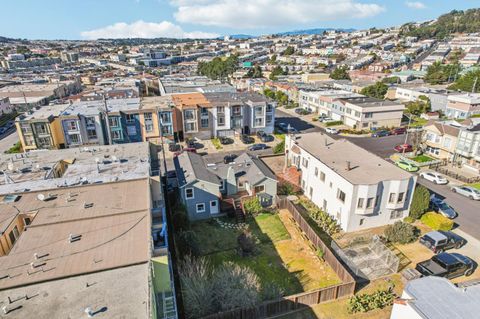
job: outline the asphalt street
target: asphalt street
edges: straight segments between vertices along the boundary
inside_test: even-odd
[[[0,153],[4,154],[3,153],[7,150],[10,149],[13,145],[19,141],[18,137],[14,128],[6,133],[1,136],[0,137]]]
[[[442,199],[458,212],[458,216],[454,221],[461,230],[480,240],[480,201],[473,201],[461,195],[451,192],[451,185],[437,185],[419,178],[418,182],[426,187],[432,192]],[[390,156],[395,152],[393,149],[396,145],[405,143],[405,135],[397,135],[378,138],[366,137],[346,137],[348,140],[374,154],[388,160]],[[301,132],[312,132],[321,131],[322,129],[305,121],[300,117],[294,116],[278,110],[276,112],[276,120],[289,124]],[[336,136],[331,136],[335,138],[343,138]]]

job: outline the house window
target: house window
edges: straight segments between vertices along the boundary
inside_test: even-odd
[[[306,168],[308,168],[308,159],[304,158],[302,158],[302,165]]]
[[[364,198],[360,198],[358,199],[357,208],[363,208],[364,202]]]
[[[315,177],[318,177],[318,169],[319,168],[315,167],[315,172],[314,170]]]
[[[196,123],[187,123],[186,122],[185,127],[186,132],[192,132],[196,131]]]
[[[403,202],[404,198],[404,193],[402,192],[401,194],[400,192],[397,199],[397,203],[399,203]]]
[[[256,193],[260,193],[265,191],[265,186],[263,185],[258,185],[260,186],[255,186],[254,190],[255,192]]]
[[[159,114],[161,115],[160,116],[162,124],[171,123],[171,112],[163,112]]]
[[[36,125],[36,129],[37,133],[42,134],[48,134],[48,132],[47,125],[46,125],[42,123]]]
[[[255,109],[255,116],[262,116],[263,114],[263,107],[261,106],[256,106]]]
[[[152,120],[152,113],[150,112],[146,113],[144,113],[144,119],[147,120]]]
[[[9,236],[12,246],[14,245],[19,236],[19,234],[17,226],[15,226],[11,232],[10,231]]]
[[[395,211],[392,211],[390,215],[390,219],[395,219],[402,218],[403,216],[403,212],[398,210],[393,210]]]
[[[192,188],[186,188],[185,191],[185,198],[188,199],[193,199],[194,197],[194,189]]]
[[[345,202],[346,196],[346,194],[344,192],[339,189],[337,189],[337,197],[341,202]]]
[[[122,139],[122,135],[121,131],[115,130],[116,131],[112,131],[112,139],[116,140],[121,139]]]
[[[87,130],[87,135],[88,139],[95,139],[97,138],[97,134],[96,129],[90,129],[92,128],[88,129]]]
[[[135,122],[135,118],[134,114],[126,114],[126,123],[133,123]]]
[[[255,118],[255,126],[263,126],[263,118]]]
[[[195,120],[196,116],[195,118],[195,110],[185,110],[184,113],[185,120]]]
[[[310,199],[313,195],[313,188],[311,187],[310,186],[309,191]]]
[[[323,182],[325,182],[325,173],[324,172],[320,172],[320,180]]]
[[[196,205],[196,212],[199,213],[204,213],[205,211],[205,203],[199,203],[197,204]]]
[[[201,121],[201,127],[204,128],[208,128],[209,126],[209,122],[208,118],[202,118]]]
[[[80,142],[80,138],[79,134],[73,134],[69,135],[71,143],[74,144],[79,144]]]
[[[201,108],[201,116],[208,116],[208,109],[206,108]]]
[[[360,219],[359,224],[361,227],[364,223],[364,219],[362,219],[364,218]]]
[[[127,133],[129,136],[133,136],[137,135],[137,131],[136,126],[127,126]]]
[[[365,114],[365,118],[372,118],[373,117],[373,113],[372,112],[368,112],[366,113]]]
[[[217,118],[217,125],[220,126],[224,126],[225,124],[225,116],[223,115],[219,115]]]
[[[93,126],[97,125],[95,123],[95,118],[93,117],[86,117],[86,125],[89,126]]]
[[[217,113],[225,113],[225,107],[221,106],[219,107],[217,107]]]
[[[326,201],[324,198],[322,207],[324,212],[326,212],[327,208],[327,199]]]
[[[145,127],[146,132],[152,132],[153,130],[153,124],[149,123],[151,124],[147,124],[146,122]]]
[[[118,124],[118,118],[116,117],[109,117],[109,126],[114,127],[120,126]]]
[[[373,206],[374,200],[373,196],[372,198],[368,198],[367,200],[367,204],[366,208],[369,209],[367,208],[372,208]]]
[[[70,130],[76,130],[78,129],[76,121],[70,121],[68,122],[67,123],[67,129]]]
[[[394,193],[390,193],[389,196],[389,203],[394,203],[395,201],[396,194]]]
[[[29,217],[25,217],[24,220],[24,224],[28,226],[29,225],[31,224],[31,219]]]

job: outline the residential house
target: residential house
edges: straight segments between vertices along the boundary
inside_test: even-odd
[[[457,143],[457,139],[461,125],[454,121],[429,121],[424,127],[423,139],[424,149],[427,154],[439,159],[444,159],[450,162],[454,160]]]
[[[476,173],[480,173],[480,119],[470,119],[465,121],[465,125],[460,128],[458,136],[458,140],[456,145],[455,156],[455,162],[461,163],[464,168],[469,168],[476,172]]]
[[[226,198],[232,198],[237,200],[245,196],[257,196],[263,206],[271,206],[274,202],[277,190],[277,182],[275,176],[261,160],[244,153],[235,159],[235,162],[229,164],[219,163],[207,163],[201,155],[185,152],[174,158],[174,162],[177,175],[180,200],[185,206],[190,220],[199,220],[219,216],[226,213],[221,208],[221,201]]]
[[[285,163],[285,168],[296,167],[300,173],[301,187],[307,197],[321,209],[336,218],[344,231],[349,232],[391,224],[408,216],[416,181],[416,177],[354,144],[344,139],[336,140],[322,133],[307,133],[309,134],[287,135],[285,143],[286,150]]]
[[[65,147],[65,141],[61,123],[58,117],[69,105],[67,104],[58,104],[46,106],[32,113],[26,113],[17,117],[16,120],[16,126],[18,135],[24,151],[27,151],[39,149],[56,149]]]
[[[3,97],[5,98],[0,98],[0,116],[2,115],[11,113],[13,110],[13,109],[12,105],[11,105],[8,97]]]
[[[399,99],[406,102],[411,102],[419,100],[420,96],[424,96],[429,98],[431,105],[431,111],[441,111],[445,113],[447,108],[448,101],[448,97],[452,95],[458,95],[458,92],[448,90],[443,87],[428,87],[420,86],[417,84],[409,84],[396,87],[395,95],[395,99]]]
[[[480,286],[478,282],[467,285],[453,283],[447,279],[435,276],[429,276],[409,281],[406,285],[400,298],[395,299],[390,319],[439,319],[462,318],[477,318],[480,311],[480,304],[477,302],[480,298]]]
[[[344,124],[357,130],[378,128],[383,127],[396,127],[400,126],[403,115],[404,105],[398,102],[366,97],[355,97],[351,98],[343,98],[341,100],[345,107]]]
[[[299,95],[299,106],[316,114],[328,116],[335,120],[343,120],[344,111],[343,106],[339,103],[339,99],[343,98],[356,97],[362,97],[362,95],[348,91],[344,90],[300,90]]]
[[[480,93],[466,93],[468,94],[454,95],[448,97],[448,102],[445,114],[448,118],[465,119],[470,117],[473,115],[480,114]]]

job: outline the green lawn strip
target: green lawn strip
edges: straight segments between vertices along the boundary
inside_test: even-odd
[[[200,249],[201,255],[205,255],[213,253],[219,251],[234,249],[238,246],[237,242],[237,238],[239,231],[235,229],[225,228],[220,227],[214,220],[207,221],[197,222],[192,224],[192,229],[196,234],[198,240]]]
[[[476,183],[472,184],[467,185],[475,188],[479,190],[480,190],[480,183]]]
[[[421,155],[417,156],[411,159],[414,161],[419,163],[423,163],[433,161],[434,159],[428,156],[424,155]]]
[[[425,125],[428,121],[428,120],[421,118],[417,118],[413,120],[409,125],[409,127],[420,127]]]
[[[290,274],[283,264],[281,259],[276,250],[273,244],[261,244],[257,246],[258,252],[255,256],[243,257],[238,254],[236,250],[226,251],[208,256],[215,268],[216,267],[221,267],[222,262],[229,261],[242,266],[247,266],[255,272],[259,278],[262,285],[263,286],[273,283],[281,287],[285,294],[289,295],[301,292],[303,289],[299,280],[294,275]]]
[[[260,214],[253,219],[248,222],[253,233],[258,237],[261,242],[276,242],[281,240],[290,239],[290,235],[277,214],[273,214],[264,213]]]

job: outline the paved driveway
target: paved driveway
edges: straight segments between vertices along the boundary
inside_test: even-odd
[[[19,141],[19,139],[15,130],[16,129],[12,129],[12,130],[5,134],[0,137],[0,153],[4,153],[6,150],[10,149],[13,145]]]

